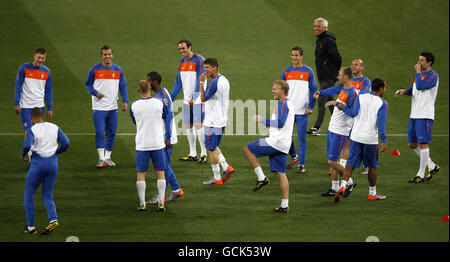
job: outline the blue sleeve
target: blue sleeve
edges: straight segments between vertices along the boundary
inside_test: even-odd
[[[371,87],[371,83],[369,79],[365,79],[359,93],[360,94],[370,93]]]
[[[265,124],[268,127],[283,128],[286,122],[288,114],[289,114],[289,109],[286,103],[286,100],[278,102],[277,107],[277,116],[275,120],[267,119],[263,118],[262,120],[261,118],[261,123]]]
[[[14,100],[15,106],[19,106],[20,104],[20,98],[22,90],[22,86],[25,78],[25,74],[24,67],[23,64],[19,69],[17,73],[15,87],[15,95]]]
[[[164,101],[162,101],[163,103],[163,112],[162,117],[164,121],[165,127],[165,141],[171,142],[172,124],[173,115],[170,111],[168,104],[164,103]]]
[[[60,145],[55,153],[58,154],[62,153],[66,151],[70,144],[70,142],[68,138],[59,127],[58,132],[58,140],[60,144]]]
[[[98,92],[98,91],[94,89],[93,84],[95,80],[95,75],[94,70],[92,67],[89,71],[87,79],[85,84],[88,91],[92,96],[97,96]]]
[[[34,140],[34,135],[31,130],[31,128],[28,128],[26,132],[26,136],[21,150],[22,156],[24,156],[30,151],[32,144]]]
[[[350,105],[344,105],[342,109],[342,111],[346,114],[351,117],[354,117],[358,115],[360,107],[359,96],[356,96],[353,104],[349,106]],[[338,101],[337,105],[340,104]]]
[[[331,96],[338,95],[342,89],[342,85],[337,85],[323,90],[319,90],[319,95],[322,96]]]
[[[316,100],[314,97],[315,92],[316,94],[317,88],[316,82],[315,80],[314,73],[311,71],[309,75],[309,103],[307,108],[309,109],[313,109],[315,105],[316,101]]]
[[[282,73],[281,80],[287,81],[286,80],[285,74],[286,70],[285,69]]]
[[[49,76],[46,81],[45,88],[45,100],[47,107],[48,111],[51,111],[53,106],[53,100],[52,83],[52,76],[50,70],[49,72]]]
[[[432,88],[436,86],[438,78],[438,76],[436,72],[432,71],[433,72],[428,73],[427,77],[422,80],[421,76],[425,74],[418,73],[415,77],[416,85],[417,90],[427,90]]]
[[[388,106],[387,102],[383,100],[383,104],[379,110],[378,113],[377,117],[377,121],[378,133],[381,139],[382,143],[386,143],[386,127],[388,111]]]
[[[411,96],[412,96],[412,87],[410,88],[405,90],[405,91],[404,95]]]
[[[119,90],[122,100],[122,101],[124,104],[128,104],[128,95],[126,82],[125,77],[123,73],[123,70],[119,70],[121,71],[121,73],[119,81]]]
[[[130,107],[129,113],[130,111],[130,116],[132,120],[132,121],[136,126],[136,123],[133,111],[132,112],[132,108],[134,101],[133,104],[132,102],[130,106],[129,109]]]
[[[218,78],[214,81],[215,80],[211,80],[211,82],[209,86],[208,86],[205,91],[204,89],[203,98],[206,100],[210,99],[216,92],[217,91],[218,81],[219,80]]]
[[[179,70],[171,93],[171,97],[172,101],[174,101],[181,90],[182,88],[182,84],[180,75],[180,71]]]

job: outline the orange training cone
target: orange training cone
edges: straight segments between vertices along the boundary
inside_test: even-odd
[[[396,149],[392,151],[391,154],[392,155],[393,155],[396,156],[394,155],[400,156],[400,152]]]
[[[442,221],[449,221],[449,215],[445,215],[439,220]]]

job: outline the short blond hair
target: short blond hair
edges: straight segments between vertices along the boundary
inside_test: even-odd
[[[289,85],[286,81],[282,80],[275,80],[273,83],[274,86],[275,84],[279,86],[280,86],[280,87],[284,92],[287,97],[289,90]]]
[[[150,85],[148,81],[146,80],[140,80],[139,85],[139,89],[142,94],[145,94],[149,92],[150,90]]]
[[[323,27],[327,29],[328,27],[328,20],[327,20],[323,18],[318,18],[314,20],[314,23],[319,22],[323,25]]]

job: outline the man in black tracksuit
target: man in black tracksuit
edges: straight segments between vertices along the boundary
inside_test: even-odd
[[[342,63],[342,59],[337,48],[335,35],[327,31],[328,21],[322,18],[317,18],[314,22],[314,30],[317,37],[316,44],[315,55],[316,71],[321,90],[334,86]],[[323,97],[325,96],[320,96],[318,100],[318,116],[315,125],[306,133],[313,135],[320,135],[320,127],[324,119],[326,109],[325,108],[325,102],[334,100],[334,96]],[[333,112],[333,106],[329,107],[331,115]]]

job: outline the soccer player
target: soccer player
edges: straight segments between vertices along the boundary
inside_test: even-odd
[[[203,124],[205,116],[205,109],[200,97],[200,76],[204,71],[204,59],[201,55],[197,54],[192,51],[192,43],[186,39],[182,39],[177,44],[179,52],[183,57],[179,65],[178,74],[171,93],[171,98],[173,102],[181,90],[183,90],[183,98],[182,117],[183,125],[187,132],[187,136],[190,150],[190,153],[186,156],[179,159],[183,161],[195,161],[199,160],[200,164],[207,162],[206,151],[204,143],[204,135]],[[200,160],[197,155],[196,140],[196,133],[197,135],[201,151]]]
[[[379,151],[385,152],[387,148],[387,143],[385,130],[388,112],[388,103],[382,98],[386,89],[386,84],[384,80],[377,78],[372,81],[372,89],[370,93],[360,94],[356,100],[352,108],[339,102],[334,103],[338,108],[354,118],[354,121],[350,137],[350,141],[349,158],[347,164],[344,170],[344,175],[340,185],[340,189],[334,197],[334,202],[339,202],[341,198],[346,192],[346,186],[352,174],[354,168],[359,168],[363,160],[364,165],[369,167],[368,179],[369,183],[369,191],[368,200],[385,200],[387,197],[376,192],[376,187],[378,160]],[[378,144],[379,136],[381,140],[381,149],[379,149]]]
[[[291,48],[291,57],[292,65],[284,70],[280,79],[286,81],[289,85],[289,93],[288,98],[294,106],[295,122],[297,126],[297,132],[299,144],[298,147],[298,156],[295,149],[294,139],[292,142],[289,153],[291,157],[291,160],[288,165],[288,168],[294,168],[297,163],[297,172],[301,174],[306,172],[305,166],[306,154],[306,133],[308,120],[308,116],[311,114],[316,102],[313,96],[317,89],[317,87],[313,70],[309,67],[303,64],[303,49],[298,46]]]
[[[335,195],[339,189],[339,176],[343,176],[344,166],[338,161],[344,147],[347,143],[353,124],[353,117],[349,116],[345,112],[335,107],[330,120],[327,136],[327,153],[328,165],[330,166],[331,170],[332,187],[328,191],[321,194],[321,195],[326,197]],[[314,94],[314,98],[318,99],[321,96],[331,96],[338,95],[336,102],[345,105],[350,109],[352,108],[357,97],[357,93],[355,89],[352,85],[352,70],[349,68],[342,68],[339,73],[338,77],[339,85],[323,90],[318,91]],[[347,184],[347,192],[351,192],[356,185],[356,183],[350,178]],[[327,101],[326,106],[330,103]]]
[[[48,122],[44,122],[44,114],[40,107],[33,107],[30,112],[30,116],[33,126],[27,129],[26,138],[21,151],[23,160],[26,160],[28,152],[32,152],[30,167],[26,177],[24,197],[24,204],[27,220],[27,225],[24,229],[24,233],[29,234],[38,234],[35,225],[34,193],[42,183],[42,199],[47,210],[47,213],[50,221],[48,226],[41,232],[41,235],[47,235],[53,232],[59,226],[57,213],[55,204],[53,200],[53,190],[55,185],[58,172],[58,162],[57,155],[66,151],[70,143],[67,137],[57,125]],[[58,147],[58,141],[60,144]]]
[[[166,191],[169,184],[170,184],[172,191],[167,201],[171,201],[183,196],[184,192],[179,185],[177,179],[171,166],[171,160],[173,148],[173,145],[177,143],[177,135],[173,112],[173,107],[171,98],[169,93],[167,89],[161,86],[162,77],[158,72],[154,71],[147,74],[147,80],[150,84],[151,88],[155,93],[155,97],[162,99],[162,100],[168,108],[169,112],[166,120],[171,122],[172,134],[171,133],[170,147],[165,150],[166,169],[164,170],[166,183]],[[158,194],[153,196],[146,204],[156,204],[159,196]]]
[[[31,109],[38,106],[45,113],[45,103],[47,106],[47,116],[49,120],[52,119],[53,113],[52,109],[53,105],[52,82],[52,78],[51,71],[44,64],[46,60],[46,50],[42,48],[37,48],[33,56],[33,62],[22,64],[18,70],[15,85],[15,92],[14,101],[16,114],[20,115],[21,120],[25,131],[33,125],[30,116]]]
[[[363,74],[364,68],[365,70],[365,65],[362,59],[358,58],[357,58],[352,61],[351,68],[353,76],[352,81],[353,88],[354,86],[358,95],[359,94],[369,93],[371,88],[371,83],[369,79],[365,76]],[[348,160],[349,140],[344,147],[341,159],[341,163],[345,165],[347,158]],[[367,175],[368,173],[368,167],[364,167],[361,173]]]
[[[228,114],[229,100],[230,84],[226,77],[219,72],[219,64],[217,58],[207,58],[205,61],[205,72],[200,77],[200,90],[201,100],[205,105],[205,119],[204,123],[205,135],[205,146],[209,153],[213,176],[210,180],[204,181],[203,184],[221,185],[229,179],[234,170],[227,162],[219,147],[222,136],[228,121]],[[212,79],[206,88],[204,87],[207,76]],[[221,175],[219,162],[223,171]]]
[[[91,67],[85,84],[88,91],[92,96],[92,106],[93,120],[96,131],[95,139],[99,160],[96,167],[101,168],[108,166],[115,166],[116,164],[111,160],[111,156],[114,144],[117,129],[118,111],[117,101],[119,92],[122,99],[122,110],[126,111],[128,107],[128,95],[126,83],[122,68],[112,62],[113,56],[113,52],[110,46],[106,45],[101,48],[101,58],[102,62]],[[106,142],[105,140],[106,133]]]
[[[253,120],[266,126],[269,130],[269,137],[257,140],[249,144],[244,147],[244,153],[251,166],[252,166],[257,177],[256,187],[252,191],[258,191],[264,186],[270,183],[269,179],[265,176],[259,162],[258,157],[269,156],[270,172],[276,172],[280,183],[282,198],[280,207],[275,208],[273,212],[283,213],[287,213],[289,210],[288,204],[289,200],[289,182],[286,176],[286,165],[287,155],[291,146],[292,135],[295,118],[294,105],[288,100],[289,85],[286,81],[280,80],[275,80],[272,86],[272,93],[274,97],[278,102],[269,120],[258,115],[253,116]]]
[[[145,180],[149,165],[149,161],[151,158],[157,178],[157,190],[158,194],[157,211],[166,211],[164,204],[164,197],[166,189],[165,171],[166,167],[165,151],[171,147],[172,122],[169,115],[169,108],[165,104],[162,99],[150,97],[151,87],[147,80],[140,80],[139,85],[138,92],[141,98],[130,104],[130,116],[137,129],[135,140],[136,146],[136,166],[137,176],[136,187],[140,203],[137,208],[138,211],[146,211],[145,193],[146,187],[146,182]]]
[[[414,67],[416,72],[413,83],[411,88],[407,89],[400,89],[395,92],[395,96],[400,95],[405,95],[412,96],[411,111],[408,129],[408,145],[420,158],[420,163],[417,175],[407,182],[411,183],[422,183],[431,180],[440,170],[439,166],[434,163],[430,157],[429,144],[432,140],[432,133],[435,111],[435,102],[438,90],[439,80],[439,75],[430,67],[434,64],[435,58],[433,54],[429,52],[422,52],[419,56],[418,62]],[[425,170],[428,166],[428,172],[425,178]]]

